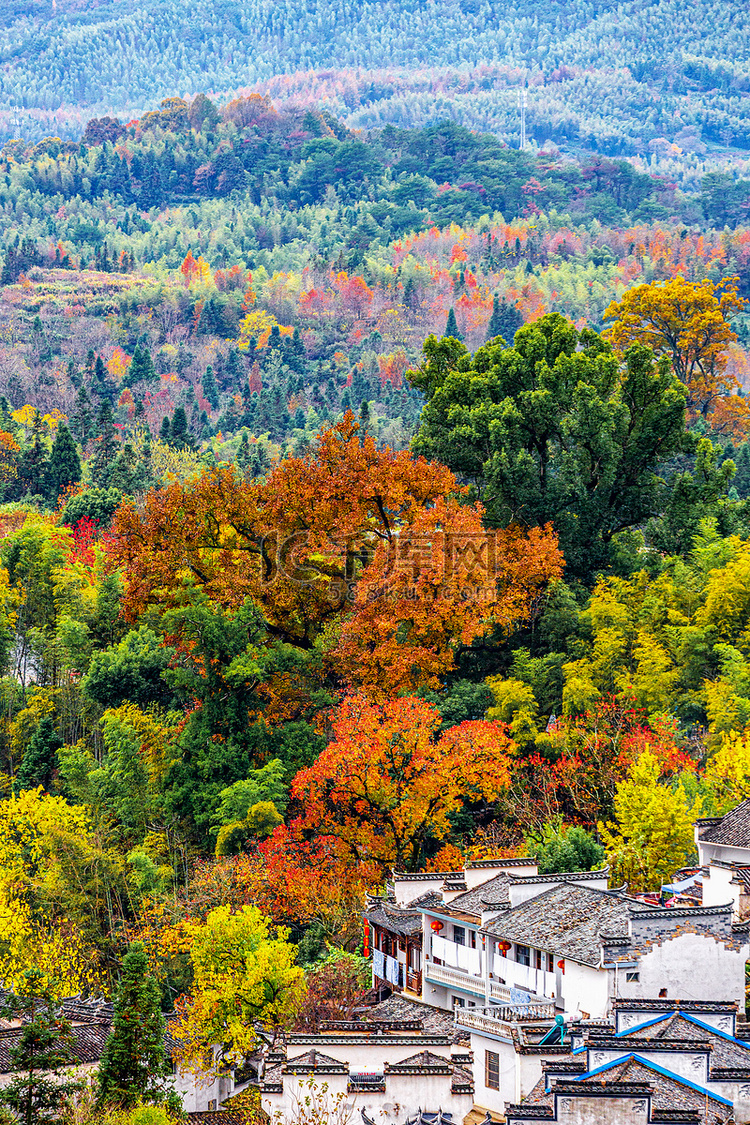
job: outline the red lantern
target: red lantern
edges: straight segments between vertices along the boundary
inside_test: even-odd
[[[511,943],[507,941],[503,941],[499,943],[499,944],[503,957],[507,956],[507,954],[511,947]]]
[[[439,932],[444,927],[444,923],[437,920],[433,920],[430,924],[431,929],[435,932]]]
[[[370,951],[370,928],[367,920],[365,918],[363,928],[363,955],[368,958]]]
[[[565,963],[564,959],[562,959],[557,962],[557,967],[560,968],[563,974],[565,973]]]

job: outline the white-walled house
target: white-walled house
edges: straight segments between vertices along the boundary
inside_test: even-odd
[[[479,1016],[497,1006],[524,1005],[540,1017],[559,1011],[604,1019],[617,999],[655,996],[744,1001],[745,964],[750,950],[747,924],[734,921],[732,904],[662,908],[630,898],[625,888],[607,890],[608,870],[540,876],[529,860],[467,865],[466,871],[396,877],[390,896],[372,899],[365,914],[372,935],[374,984],[388,983],[395,991],[447,1010],[458,1009]]]
[[[606,1125],[628,1121],[648,1123],[681,1121],[709,1125],[735,1121],[744,1125],[750,1120],[750,1044],[736,1036],[737,1005],[715,1002],[654,1000],[616,1001],[612,1021],[581,1022],[572,1026],[567,1052],[559,1051],[556,1057],[542,1057],[542,1048],[532,1045],[536,1033],[523,1026],[518,1029],[519,1050],[531,1054],[539,1069],[538,1079],[503,1110],[508,1122],[557,1121]],[[525,1083],[533,1079],[534,1066],[526,1066]]]
[[[750,800],[745,800],[722,817],[702,818],[697,820],[695,826],[695,840],[701,866],[705,866],[715,860],[731,863],[750,865]]]
[[[735,920],[743,920],[750,915],[750,801],[744,801],[722,817],[704,818],[697,821],[695,827],[695,839],[701,865],[702,899],[703,905],[712,906],[733,903]]]
[[[320,1092],[325,1084],[331,1109],[339,1099],[352,1113],[369,1115],[382,1123],[399,1123],[423,1110],[450,1109],[458,1122],[472,1109],[473,1099],[470,1058],[465,1047],[456,1042],[455,1028],[451,1015],[395,996],[369,1010],[366,1019],[325,1023],[317,1034],[293,1033],[288,1036],[284,1049],[267,1056],[260,1083],[262,1109],[273,1119],[292,1120],[297,1114],[297,1107],[312,1082]]]

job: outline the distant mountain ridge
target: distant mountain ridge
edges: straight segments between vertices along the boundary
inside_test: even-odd
[[[745,6],[726,0],[711,0],[699,6],[673,0],[606,2],[591,0],[530,0],[521,14],[514,0],[386,0],[356,4],[348,0],[118,0],[96,4],[75,0],[8,0],[0,33],[0,140],[19,135],[31,140],[50,135],[77,140],[88,118],[112,113],[129,120],[163,97],[211,92],[222,100],[240,90],[271,83],[277,75],[295,75],[290,88],[299,96],[312,72],[327,71],[330,108],[352,126],[428,124],[449,117],[518,141],[518,88],[529,84],[527,133],[533,140],[621,155],[644,154],[658,137],[689,151],[750,147],[750,14]]]

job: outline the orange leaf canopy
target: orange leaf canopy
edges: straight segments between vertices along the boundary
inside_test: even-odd
[[[344,699],[335,718],[333,740],[312,766],[296,775],[291,795],[302,803],[305,811],[298,828],[338,838],[356,861],[376,862],[384,868],[415,870],[422,866],[427,840],[443,840],[450,832],[449,814],[459,808],[463,798],[494,800],[510,783],[510,766],[514,747],[502,724],[487,721],[465,722],[438,736],[441,718],[436,708],[419,698],[405,697],[374,705],[359,693]]]
[[[379,450],[349,414],[341,423],[321,435],[310,456],[283,460],[263,481],[244,482],[229,466],[212,470],[189,484],[178,483],[149,494],[141,510],[129,503],[118,511],[109,550],[113,563],[124,568],[126,583],[125,610],[134,619],[150,605],[165,607],[181,602],[188,586],[199,586],[211,600],[225,608],[239,607],[249,598],[261,609],[270,635],[304,649],[312,648],[327,628],[324,646],[341,675],[377,694],[432,683],[452,665],[456,645],[470,643],[491,621],[507,625],[529,614],[542,587],[561,573],[562,560],[551,530],[484,532],[481,507],[463,505],[455,478],[448,468],[403,451]]]

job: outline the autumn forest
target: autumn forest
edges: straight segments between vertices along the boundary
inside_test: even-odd
[[[375,49],[363,72],[324,72],[324,24],[310,47],[294,12],[262,12],[264,45],[243,91],[224,74],[218,25],[179,54],[164,5],[154,5],[148,51],[163,50],[171,88],[141,85],[146,104],[115,94],[117,61],[58,64],[40,39],[33,77],[22,66],[31,17],[19,2],[2,48],[12,58],[0,79],[0,631],[0,984],[9,995],[46,995],[112,997],[137,957],[156,1010],[170,1015],[171,1057],[190,1067],[221,1042],[224,1059],[243,1066],[264,1028],[307,1027],[370,984],[361,925],[366,898],[396,872],[454,871],[473,858],[537,856],[541,872],[610,868],[612,884],[653,892],[694,859],[693,820],[723,813],[750,795],[750,179],[745,162],[747,72],[698,54],[704,13],[687,28],[679,68],[623,72],[613,86],[590,52],[608,17],[584,23],[570,65],[541,66],[538,45],[560,22],[559,5],[538,6],[504,64],[482,39],[469,86],[444,76],[469,64],[460,38],[438,77],[412,68],[407,37],[388,65]],[[33,1119],[123,1125],[141,1098],[174,1111],[157,1068],[125,1084],[112,1047],[95,1103]],[[210,66],[217,95],[178,96],[187,66]],[[530,144],[519,146],[515,75],[528,70]],[[286,70],[273,62],[274,21],[284,21],[296,54]],[[85,29],[98,6],[61,4],[48,18]],[[138,3],[115,35],[125,58],[146,15]],[[649,81],[671,105],[632,125]],[[746,29],[717,22],[722,34],[739,59]],[[387,3],[384,18],[403,30],[410,5]],[[685,108],[696,89],[703,100],[703,133]],[[485,4],[453,5],[479,27]],[[26,81],[23,115],[5,106]],[[367,38],[368,6],[351,42]]]

